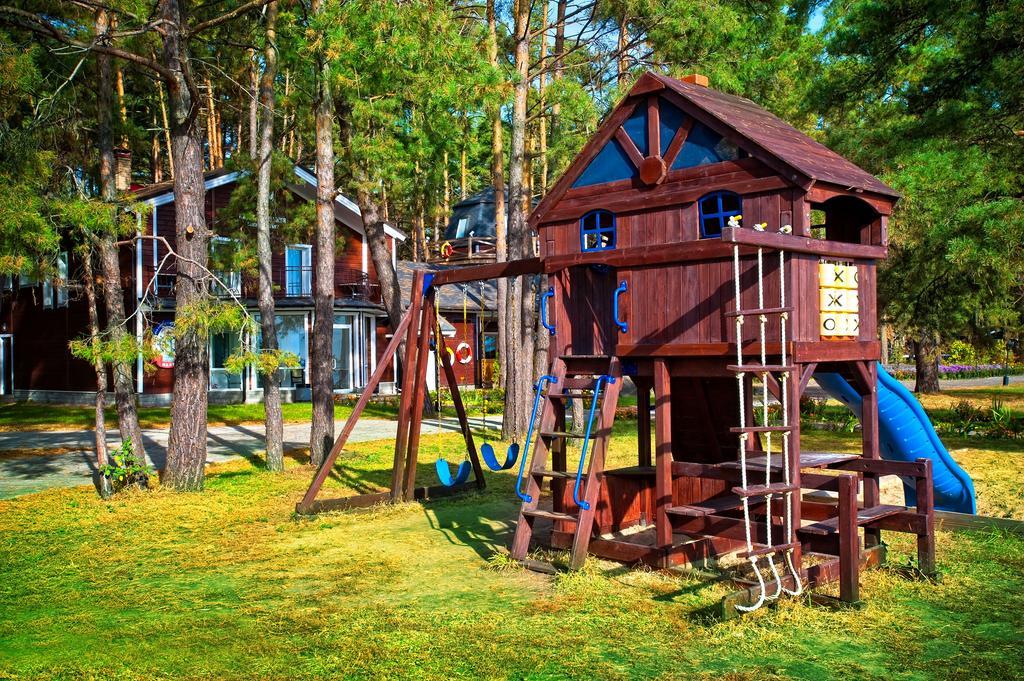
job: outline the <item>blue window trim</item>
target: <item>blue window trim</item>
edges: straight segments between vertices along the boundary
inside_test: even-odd
[[[616,219],[614,213],[605,209],[596,209],[588,212],[580,218],[580,244],[582,252],[589,252],[611,250],[616,247]],[[598,245],[588,248],[586,244],[588,235],[597,236]],[[595,226],[591,228],[586,227],[587,220],[592,217],[595,221]],[[603,235],[611,235],[607,244],[601,244]]]
[[[734,192],[723,190],[718,190],[705,195],[698,200],[700,235],[701,239],[712,238],[720,238],[722,231],[728,224],[728,218],[742,214],[742,197]],[[734,210],[724,210],[722,199],[726,197],[735,197],[737,206]],[[709,233],[705,226],[708,221],[712,221],[717,224],[717,233]],[[713,201],[711,213],[706,210],[705,203]]]

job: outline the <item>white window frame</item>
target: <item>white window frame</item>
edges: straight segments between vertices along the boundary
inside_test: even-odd
[[[215,387],[213,384],[215,372],[219,375],[228,376],[231,374],[225,367],[214,367],[213,362],[213,344],[215,335],[232,335],[234,331],[229,330],[218,334],[210,334],[208,340],[209,383],[208,390],[227,391],[233,391],[237,392],[243,390],[245,380],[244,371],[237,375],[237,386],[233,387]]]
[[[212,284],[215,289],[215,295],[225,295],[229,293],[239,297],[242,292],[242,279],[240,270],[217,270],[216,274],[227,288],[227,292],[224,291],[222,286],[216,282]],[[238,244],[238,240],[232,238],[220,236],[214,236],[210,242],[211,256],[218,245]]]
[[[285,254],[284,289],[286,297],[312,297],[312,246],[307,244],[293,244],[286,247]],[[290,287],[289,267],[294,267],[289,264],[289,253],[293,251],[298,251],[300,254],[299,291],[294,293]]]

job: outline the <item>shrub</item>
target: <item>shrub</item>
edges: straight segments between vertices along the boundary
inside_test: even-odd
[[[100,473],[110,480],[115,492],[134,486],[144,489],[148,488],[149,479],[154,473],[150,467],[138,459],[133,451],[130,439],[125,439],[118,450],[111,455],[111,462],[100,468]]]
[[[994,400],[990,411],[992,420],[987,433],[989,437],[1017,439],[1024,433],[1024,420],[1011,409],[998,400]]]
[[[961,340],[954,340],[949,345],[947,351],[949,360],[952,364],[963,365],[974,365],[978,360],[978,356],[974,347],[968,343]]]
[[[959,435],[964,436],[968,435],[975,427],[979,423],[986,420],[986,413],[980,408],[975,406],[970,402],[966,400],[962,400],[953,407],[953,415],[954,419],[951,425],[953,432]]]

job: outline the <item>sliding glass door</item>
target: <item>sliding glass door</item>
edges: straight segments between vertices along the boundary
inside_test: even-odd
[[[355,385],[354,366],[355,368],[353,334],[353,315],[335,315],[333,329],[332,356],[333,354],[332,373],[333,388],[337,391],[348,392],[354,391]]]

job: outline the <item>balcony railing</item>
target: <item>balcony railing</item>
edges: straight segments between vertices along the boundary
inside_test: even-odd
[[[312,286],[313,274],[311,266],[290,266],[285,268],[285,295],[289,297],[307,297],[312,295]]]
[[[380,284],[371,280],[369,276],[361,270],[337,266],[335,270],[334,293],[337,299],[356,300],[379,304],[382,300]],[[209,290],[212,295],[224,298],[234,296],[244,299],[255,299],[258,294],[258,279],[254,274],[231,271],[213,271],[219,281],[209,279]],[[275,295],[279,297],[311,297],[313,292],[314,275],[312,266],[294,266],[275,270]],[[148,286],[148,295],[164,299],[173,298],[175,294],[176,274],[173,267],[164,269],[154,279],[155,269],[151,266],[144,266],[143,287]]]

